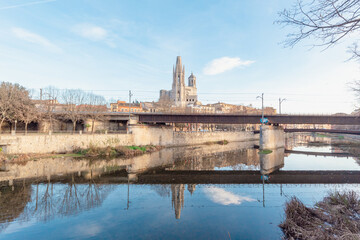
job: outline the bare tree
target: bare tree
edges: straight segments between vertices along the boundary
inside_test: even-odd
[[[25,134],[27,134],[28,127],[29,123],[30,123],[38,119],[39,115],[39,112],[37,108],[36,110],[35,104],[31,99],[31,97],[26,92],[22,92],[22,94],[18,97],[20,101],[18,101],[18,106],[16,110],[16,119],[24,123],[25,125]]]
[[[92,123],[91,126],[91,133],[94,133],[94,126],[96,121],[104,121],[105,119],[105,113],[107,110],[106,101],[104,97],[90,93],[87,96],[86,104],[84,106],[84,110],[86,114],[90,119]]]
[[[0,132],[1,134],[2,126],[5,120],[8,121],[12,121],[16,119],[16,114],[20,109],[21,104],[22,106],[22,101],[27,101],[29,100],[28,93],[25,88],[21,86],[18,84],[14,84],[6,82],[1,82],[0,87]]]
[[[76,123],[83,119],[84,117],[84,105],[86,98],[86,93],[83,91],[79,89],[68,89],[63,92],[61,97],[64,105],[64,117],[67,119],[71,120],[73,125],[73,130],[72,132],[74,133],[76,129]]]
[[[54,122],[56,119],[55,114],[56,116],[56,108],[59,104],[57,99],[60,97],[60,90],[54,87],[50,86],[46,88],[45,88],[43,92],[44,98],[43,102],[40,106],[41,110],[41,114],[42,114],[40,118],[44,120],[48,120],[49,122],[49,131],[53,131]]]
[[[286,9],[279,13],[280,19],[278,23],[295,27],[298,31],[288,34],[285,46],[293,46],[305,39],[312,37],[318,41],[314,46],[322,46],[326,48],[331,46],[337,43],[346,36],[359,31],[360,25],[360,0],[315,0],[306,2],[301,0],[297,0],[297,2],[292,9]],[[359,58],[360,54],[357,46],[357,42],[354,42],[350,48],[354,58]]]

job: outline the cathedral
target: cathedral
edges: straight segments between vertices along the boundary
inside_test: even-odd
[[[176,66],[173,67],[173,81],[171,90],[160,90],[160,97],[159,101],[162,102],[167,101],[171,103],[171,105],[178,107],[185,107],[190,104],[191,105],[195,105],[198,101],[197,97],[196,78],[192,72],[188,79],[188,86],[185,85],[185,66],[182,65],[181,58],[180,56],[177,56],[176,62]]]

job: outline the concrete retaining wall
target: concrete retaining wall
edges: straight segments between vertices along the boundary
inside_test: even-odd
[[[133,137],[133,144],[131,145],[158,145],[165,146],[172,145],[174,140],[173,131],[171,126],[159,125],[154,125],[150,126],[146,125],[130,125],[129,130],[131,134]]]
[[[14,136],[8,135],[0,135],[0,145],[5,153],[11,154],[30,153],[58,153],[71,151],[75,148],[87,148],[92,145],[100,147],[125,145],[150,145],[173,146],[182,146],[200,144],[216,141],[226,140],[230,142],[254,140],[255,138],[252,132],[173,132],[171,127],[167,126],[134,125],[129,127],[130,134],[96,134],[92,135],[88,134],[78,135],[80,134],[74,134],[34,135],[18,135]]]
[[[255,138],[254,134],[251,132],[247,132],[243,131],[245,132],[174,132],[174,138],[173,145],[179,146],[186,145],[191,145],[202,144],[207,142],[211,142],[227,140],[227,141],[232,142],[243,141],[254,140]]]
[[[6,144],[5,152],[10,154],[27,153],[58,153],[71,151],[75,148],[87,148],[91,145],[102,147],[110,146],[125,145],[132,145],[132,136],[126,134],[92,135],[82,135],[60,134],[55,135],[38,135],[16,136],[12,136],[4,135],[0,136],[0,146]]]
[[[284,130],[282,127],[278,126],[263,126],[263,139],[262,143],[260,147],[263,149],[274,149],[281,148],[285,147],[285,135]]]

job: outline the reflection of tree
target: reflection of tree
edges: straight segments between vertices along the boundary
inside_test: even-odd
[[[101,193],[102,188],[101,188],[100,184],[96,184],[96,183],[92,178],[87,185],[86,190],[85,188],[86,196],[86,201],[85,205],[86,209],[89,209],[100,205],[102,201],[102,191]]]
[[[160,184],[158,185],[152,185],[151,187],[159,196],[164,197],[169,197],[170,195],[171,190],[170,185]]]
[[[60,200],[53,205],[53,203],[46,205],[50,210],[56,209],[50,212],[54,215],[56,214],[65,215],[76,214],[76,213],[90,209],[101,205],[102,203],[113,188],[112,185],[99,184],[91,177],[86,184],[80,184],[76,182],[74,175],[71,175],[70,181],[65,185],[65,189],[59,192],[64,194],[56,197]],[[44,194],[43,199],[48,199],[48,187]],[[57,187],[62,187],[62,185],[54,185]],[[42,218],[46,221],[48,219]]]
[[[50,178],[47,184],[46,183],[46,188],[44,193],[42,197],[41,197],[39,202],[38,194],[38,190],[39,184],[37,184],[36,191],[36,200],[34,212],[38,215],[40,219],[45,221],[49,220],[53,217],[55,212],[54,207],[53,199],[52,196],[52,192],[50,195],[49,188],[50,184],[52,185],[50,182]]]
[[[74,175],[71,175],[71,180],[67,185],[59,211],[59,213],[66,215],[70,215],[69,214],[78,212],[80,209],[80,203],[77,189],[77,185],[75,184]]]
[[[31,199],[31,188],[29,185],[21,184],[20,185],[8,186],[1,186],[0,189],[0,231],[6,228],[9,223],[20,216],[23,212],[27,204]]]
[[[101,205],[110,192],[114,189],[113,185],[101,184],[95,183],[98,181],[92,178],[88,180],[83,185],[84,179],[75,178],[73,174],[71,176],[66,184],[57,184],[51,183],[50,178],[48,180],[45,184],[39,183],[33,185],[24,183],[11,186],[0,186],[0,231],[6,228],[8,224],[16,219],[26,220],[34,217],[41,221],[49,221],[57,215],[69,215],[78,213]],[[76,183],[79,179],[82,183]]]

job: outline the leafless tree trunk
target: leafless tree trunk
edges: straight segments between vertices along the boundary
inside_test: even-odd
[[[25,124],[25,134],[27,134],[28,126],[28,124],[38,119],[39,113],[37,109],[35,108],[35,104],[29,99],[21,102],[19,109],[16,115],[17,115],[17,119],[21,121]]]
[[[82,119],[84,118],[84,112],[85,108],[84,106],[86,98],[86,94],[84,91],[80,90],[76,90],[68,89],[70,90],[65,90],[62,95],[62,100],[64,104],[64,114],[65,118],[71,120],[71,121],[73,125],[73,129],[72,133],[74,133],[76,129],[76,123]]]
[[[96,121],[104,121],[105,119],[105,113],[107,112],[106,101],[104,97],[90,93],[87,97],[87,103],[85,106],[85,110],[88,116],[91,120],[92,121],[91,132],[93,135],[94,131],[94,125]]]
[[[42,112],[43,114],[42,120],[48,120],[49,122],[49,131],[53,131],[54,122],[56,111],[56,109],[59,104],[57,100],[60,96],[60,90],[56,88],[50,86],[46,88],[45,87],[43,94],[45,97],[44,104],[42,104],[43,110]]]

